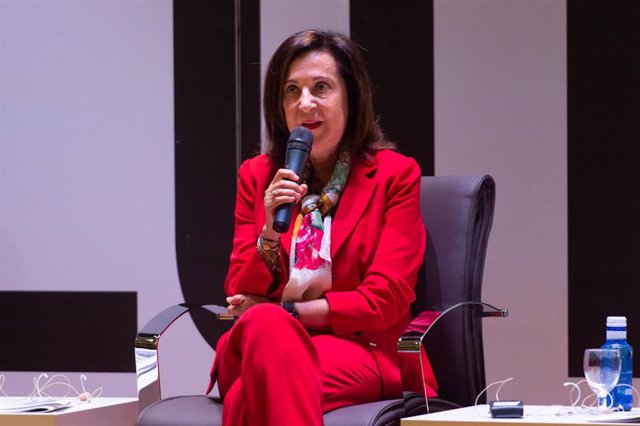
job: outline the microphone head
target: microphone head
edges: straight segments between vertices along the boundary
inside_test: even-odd
[[[308,129],[304,127],[297,127],[292,130],[288,140],[287,146],[287,150],[294,149],[310,153],[313,140],[313,133]]]

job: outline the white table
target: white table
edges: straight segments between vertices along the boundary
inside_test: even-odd
[[[78,398],[56,398],[57,401],[73,401],[73,405],[68,408],[47,413],[0,413],[0,426],[131,426],[135,425],[138,413],[138,402],[136,398],[113,398],[101,397],[88,402],[79,402]],[[17,398],[0,397],[0,407],[14,402]]]
[[[524,405],[524,418],[501,419],[491,418],[487,404],[474,407],[468,407],[436,413],[410,417],[401,420],[401,426],[497,426],[505,426],[538,425],[547,426],[554,425],[558,426],[565,425],[586,425],[590,426],[607,425],[621,425],[623,420],[629,421],[634,418],[636,422],[640,421],[640,410],[636,408],[629,412],[598,415],[589,415],[579,409],[574,409],[572,414],[568,414],[568,408],[560,406],[546,406]]]

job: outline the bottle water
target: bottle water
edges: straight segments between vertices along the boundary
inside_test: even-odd
[[[622,407],[626,411],[632,410],[633,402],[633,391],[631,387],[633,376],[633,370],[632,366],[633,358],[633,348],[626,342],[627,334],[627,324],[626,317],[622,316],[608,316],[606,326],[606,341],[602,347],[608,349],[619,349],[621,358],[621,373],[617,385],[610,392],[613,398],[612,408]]]

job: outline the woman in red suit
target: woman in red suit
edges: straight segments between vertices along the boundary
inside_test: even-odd
[[[277,50],[268,65],[264,91],[264,105],[268,145],[267,152],[241,164],[235,212],[235,231],[229,271],[225,283],[229,311],[238,318],[231,330],[220,338],[212,371],[212,384],[217,380],[223,401],[223,423],[227,425],[322,425],[322,413],[347,405],[399,397],[402,389],[396,343],[409,321],[417,275],[423,259],[426,238],[419,207],[420,168],[414,160],[394,152],[394,145],[386,141],[374,117],[370,82],[358,46],[345,36],[334,32],[304,31],[287,38]],[[300,176],[284,167],[287,140],[292,129],[302,126],[313,132],[313,144],[305,172]],[[281,235],[273,229],[275,208],[285,203],[294,203],[291,228]]]

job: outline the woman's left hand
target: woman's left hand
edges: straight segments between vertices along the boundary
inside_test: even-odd
[[[235,316],[235,317],[239,317],[247,311],[251,307],[260,303],[268,303],[271,301],[269,299],[264,297],[252,295],[242,294],[238,294],[226,298],[227,303],[229,304],[228,309],[229,313]]]

